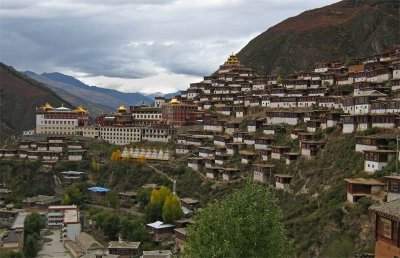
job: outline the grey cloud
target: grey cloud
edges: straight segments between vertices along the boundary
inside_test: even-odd
[[[333,0],[316,1],[272,0],[238,0],[234,1],[220,0],[195,0],[191,1],[155,0],[124,0],[108,1],[104,0],[42,1],[0,0],[0,60],[19,69],[40,72],[63,70],[85,73],[89,76],[103,76],[117,78],[144,78],[153,77],[163,72],[193,76],[201,76],[214,72],[230,53],[239,51],[250,39],[274,24],[290,16],[296,15],[302,11],[334,2]]]

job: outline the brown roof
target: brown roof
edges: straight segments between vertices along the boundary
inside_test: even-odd
[[[89,250],[96,250],[105,248],[95,239],[90,235],[84,232],[82,232],[76,236],[76,241],[80,243],[82,246],[84,250],[84,252],[87,252]]]
[[[400,220],[400,199],[398,199],[393,201],[384,203],[382,204],[376,204],[369,207],[369,210],[374,211],[372,212],[388,215],[394,218],[395,219]]]
[[[386,179],[400,179],[400,175],[391,175],[389,176],[385,176]]]
[[[356,178],[352,179],[343,179],[347,182],[352,184],[356,184],[371,185],[380,185],[384,186],[385,184],[379,181],[374,179],[359,178]]]
[[[286,178],[293,178],[294,176],[287,174],[276,174],[273,176],[277,177]]]
[[[269,164],[253,164],[253,166],[267,168],[271,168],[275,167],[275,165]]]

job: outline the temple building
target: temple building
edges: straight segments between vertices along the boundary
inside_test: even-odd
[[[75,135],[77,130],[77,126],[83,126],[88,125],[89,119],[89,115],[88,111],[81,106],[73,110],[69,108],[63,106],[56,108],[52,107],[48,102],[42,107],[36,109],[36,134],[60,134]]]
[[[198,111],[198,108],[196,104],[186,104],[181,102],[175,98],[167,103],[162,105],[162,119],[164,123],[173,127],[178,127],[190,125],[193,125],[197,123],[197,121],[204,121],[204,111]]]
[[[249,77],[253,75],[254,73],[251,69],[247,68],[243,65],[240,62],[236,55],[232,53],[224,63],[225,64],[221,65],[218,71],[219,74],[226,74],[225,78],[227,82],[228,81],[233,80],[234,75],[239,75],[245,77]]]

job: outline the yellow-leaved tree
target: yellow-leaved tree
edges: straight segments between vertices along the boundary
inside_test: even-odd
[[[182,218],[184,214],[183,213],[180,202],[177,196],[171,193],[166,199],[163,206],[162,215],[163,221],[167,223],[171,223],[177,220]]]
[[[118,149],[117,148],[115,156],[116,160],[120,160],[121,158],[121,151]]]
[[[164,204],[164,203],[166,199],[171,193],[171,192],[167,187],[163,186],[159,189],[154,188],[152,191],[151,197],[150,199],[150,203],[154,204],[156,203],[160,204]]]

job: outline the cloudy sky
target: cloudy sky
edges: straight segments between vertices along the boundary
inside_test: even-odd
[[[330,0],[152,0],[0,0],[0,61],[12,66],[21,71],[29,70],[37,73],[57,71],[74,76],[88,84],[120,90],[126,92],[162,92],[166,93],[187,88],[190,82],[196,82],[203,76],[215,71],[231,52],[238,52],[248,41],[278,22],[307,10],[317,8],[337,1]]]

